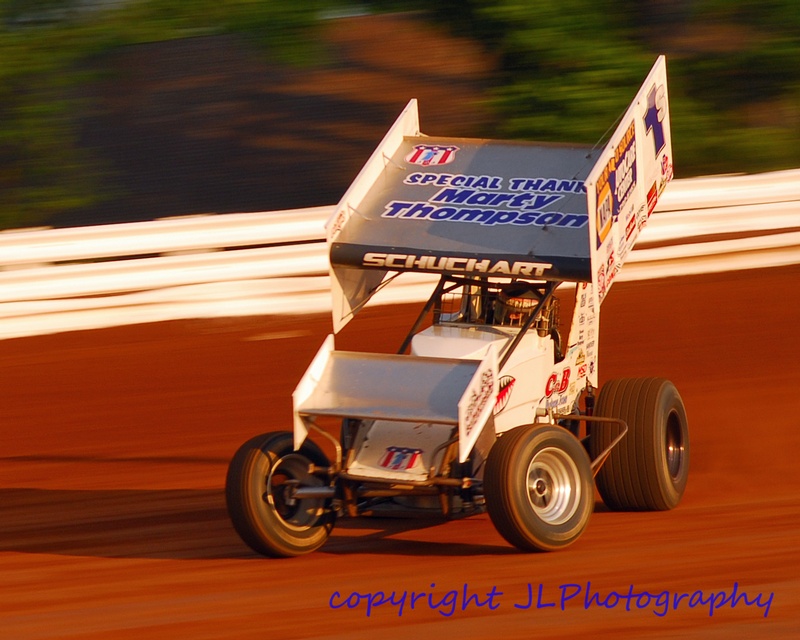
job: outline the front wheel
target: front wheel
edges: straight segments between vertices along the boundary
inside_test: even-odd
[[[297,487],[319,487],[325,484],[322,479],[309,473],[310,464],[325,467],[329,464],[326,455],[312,442],[307,440],[297,453],[293,451],[293,435],[289,432],[274,432],[255,437],[244,444],[236,453],[229,466],[226,482],[226,499],[228,511],[235,529],[245,543],[258,553],[275,557],[289,557],[301,555],[316,550],[326,541],[334,525],[335,517],[329,499],[317,498],[294,499],[291,492]]]
[[[585,450],[576,438],[560,427],[552,426],[527,425],[515,428],[501,436],[489,452],[484,477],[484,488],[487,511],[498,532],[511,544],[524,551],[548,551],[568,546],[582,534],[586,527],[593,509],[594,491],[590,463]]]

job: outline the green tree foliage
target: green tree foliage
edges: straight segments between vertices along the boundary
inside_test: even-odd
[[[800,166],[800,4],[795,0],[506,0],[373,0],[369,6],[393,10],[419,9],[458,33],[479,39],[500,64],[488,99],[498,115],[499,129],[486,134],[499,137],[594,143],[620,115],[658,53],[667,52],[676,168],[678,176],[725,172],[760,171]],[[56,213],[92,203],[97,193],[93,181],[104,171],[79,147],[74,118],[80,107],[73,88],[83,80],[81,61],[117,46],[203,34],[238,32],[286,60],[302,63],[316,56],[315,39],[308,36],[320,10],[348,3],[335,0],[132,0],[113,10],[87,9],[87,2],[74,0],[0,0],[0,228],[33,224]]]
[[[260,0],[136,0],[108,9],[99,0],[93,8],[90,3],[71,0],[0,0],[0,228],[34,225],[60,212],[92,204],[97,198],[96,182],[104,170],[78,144],[75,119],[80,107],[73,88],[86,79],[80,62],[118,46],[204,34],[235,32],[243,34],[286,61],[301,62],[309,60],[315,40],[307,35],[326,0],[272,0],[268,2]]]
[[[800,166],[800,4],[793,0],[541,0],[442,0],[429,10],[434,20],[451,26],[456,32],[480,39],[491,53],[500,56],[501,67],[491,99],[503,123],[500,134],[525,139],[571,141],[591,144],[622,112],[657,55],[667,52],[676,168],[679,176],[721,172],[752,172]]]

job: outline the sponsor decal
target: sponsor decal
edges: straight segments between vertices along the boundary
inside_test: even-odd
[[[454,160],[459,147],[451,145],[427,145],[421,144],[415,146],[413,151],[405,157],[406,163],[425,166],[449,164]]]
[[[503,180],[502,176],[470,175],[424,172],[415,172],[408,175],[403,182],[408,185],[431,186],[448,186],[478,189],[498,190],[502,188]]]
[[[516,380],[511,376],[502,376],[499,381],[499,390],[493,411],[494,415],[496,415],[503,411],[507,405]]]
[[[577,375],[578,379],[581,379],[586,377],[588,368],[586,364],[583,364],[578,367],[577,371]]]
[[[481,259],[450,256],[422,256],[411,254],[402,254],[369,252],[363,255],[362,267],[369,267],[394,270],[411,270],[458,273],[478,273],[488,275],[541,277],[545,270],[552,267],[551,263]]]
[[[630,218],[627,224],[625,232],[625,239],[630,240],[632,236],[637,229],[637,219],[635,215],[630,217]]]
[[[674,176],[673,169],[673,165],[669,159],[669,158],[666,154],[662,157],[661,164],[661,169],[662,175],[667,182],[672,180]]]
[[[465,206],[459,201],[456,206],[438,206],[431,202],[392,200],[386,204],[382,217],[409,220],[424,220],[477,223],[486,226],[507,225],[570,228],[584,228],[588,223],[588,216],[584,214],[568,213],[558,211],[518,210],[487,208],[479,206]],[[492,193],[474,192],[475,196],[483,196],[488,199],[509,195]],[[456,193],[443,195],[441,193],[430,200],[439,197],[438,202],[445,198],[462,198]],[[540,196],[536,198],[549,198],[553,196]],[[473,192],[469,189],[461,191]]]
[[[341,208],[337,213],[332,225],[331,233],[331,237],[337,236],[339,232],[343,227],[347,218],[347,214],[345,208]]]
[[[549,209],[567,195],[587,192],[583,180],[544,178],[511,178],[506,181],[502,176],[459,174],[420,171],[411,173],[404,178],[403,183],[407,185],[431,188],[438,188],[437,192],[426,200],[393,200],[385,204],[382,217],[406,220],[423,220],[476,223],[486,226],[507,225],[570,228],[580,229],[588,225],[588,216],[584,213],[567,212]],[[417,164],[423,161],[416,151],[426,145],[419,145],[406,159]]]
[[[569,180],[549,178],[511,178],[509,181],[509,188],[513,191],[529,191],[559,193],[585,193],[585,183],[581,180]]]
[[[477,425],[477,422],[483,410],[490,398],[492,394],[494,386],[494,375],[491,369],[488,369],[482,373],[480,385],[478,389],[473,391],[470,397],[465,416],[464,432],[467,437]]]
[[[621,265],[616,264],[615,256],[613,248],[611,248],[608,255],[606,267],[605,280],[603,291],[601,298],[601,302],[614,280],[620,269]]]
[[[598,269],[597,275],[598,291],[598,295],[601,303],[606,293],[606,286],[605,265],[601,264]]]
[[[379,462],[379,466],[391,470],[405,471],[413,467],[423,451],[421,449],[393,446],[387,447],[385,453]]]
[[[461,174],[452,174],[440,172],[413,172],[406,177],[403,182],[407,185],[453,187],[492,190],[496,191],[504,188],[504,178],[500,176]],[[524,192],[532,192],[536,194],[579,194],[587,192],[583,180],[547,178],[509,178],[506,187],[509,191],[517,193]]]
[[[666,137],[664,129],[664,122],[666,115],[667,104],[666,97],[666,89],[665,85],[656,86],[654,83],[648,94],[647,101],[648,106],[643,119],[645,127],[646,134],[652,134],[652,138],[654,146],[654,157],[658,157],[666,145]]]
[[[546,385],[545,394],[548,398],[555,394],[563,394],[569,388],[570,377],[571,371],[569,367],[567,367],[562,370],[560,379],[558,373],[554,372],[550,377]]]
[[[611,229],[613,220],[613,204],[610,186],[607,181],[602,190],[598,190],[596,213],[597,221],[598,247],[600,247],[607,237]]]
[[[631,121],[627,129],[597,180],[596,186],[597,248],[601,246],[606,239],[615,221],[635,190],[637,179],[636,146],[635,141],[635,122]]]
[[[658,189],[656,183],[653,183],[648,191],[647,196],[647,214],[648,218],[652,213],[657,205],[658,199]]]

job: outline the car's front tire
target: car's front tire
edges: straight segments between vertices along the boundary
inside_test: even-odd
[[[511,544],[524,551],[547,551],[565,547],[573,543],[585,530],[594,507],[594,492],[590,463],[585,450],[577,439],[559,426],[525,425],[511,430],[501,436],[489,452],[484,477],[484,489],[487,511],[498,532]]]
[[[226,500],[229,514],[235,529],[245,543],[256,552],[273,557],[288,557],[302,555],[316,550],[327,540],[335,521],[335,514],[331,507],[329,499],[315,498],[291,499],[291,486],[320,487],[326,483],[320,478],[308,472],[310,463],[325,468],[329,464],[326,455],[312,442],[307,440],[297,453],[293,451],[293,435],[289,432],[274,432],[255,437],[244,444],[234,456],[229,466],[226,482]]]

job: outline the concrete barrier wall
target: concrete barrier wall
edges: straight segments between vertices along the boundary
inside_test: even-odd
[[[328,312],[330,305],[324,225],[333,210],[333,206],[287,211],[185,217],[147,222],[64,229],[21,230],[0,233],[0,338],[183,318]],[[756,175],[709,177],[673,181],[617,279],[623,281],[785,265],[800,262],[800,169]],[[410,302],[426,299],[437,276],[407,273],[375,297],[373,304]]]

